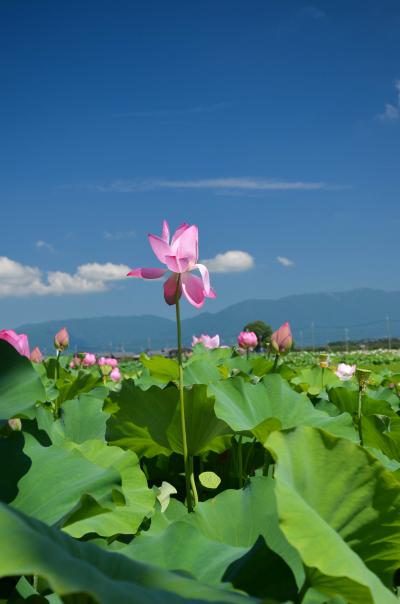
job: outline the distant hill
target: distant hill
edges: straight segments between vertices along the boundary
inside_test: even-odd
[[[204,312],[183,321],[184,344],[189,344],[193,334],[207,333],[212,335],[219,333],[225,343],[230,344],[236,341],[236,336],[246,323],[255,320],[264,320],[275,329],[286,320],[290,322],[295,339],[299,346],[316,345],[338,340],[386,337],[388,329],[392,336],[400,336],[400,292],[389,292],[371,289],[359,289],[345,292],[294,295],[275,300],[248,300],[232,305],[217,313]],[[71,334],[71,350],[140,352],[145,349],[155,350],[175,346],[176,330],[174,321],[150,315],[124,317],[110,316],[86,319],[67,319],[20,326],[18,330],[28,334],[32,346],[37,345],[45,352],[51,352],[54,333],[65,324]]]

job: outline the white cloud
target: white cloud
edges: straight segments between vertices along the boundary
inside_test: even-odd
[[[290,267],[294,265],[294,261],[293,261],[286,257],[281,256],[277,256],[276,260],[277,260],[278,263],[285,267]]]
[[[400,119],[400,80],[395,80],[395,88],[397,95],[397,100],[395,105],[391,103],[386,103],[384,112],[378,115],[378,118],[383,121],[395,121]]]
[[[127,265],[108,263],[103,264],[91,263],[80,265],[73,274],[61,271],[51,271],[44,273],[37,267],[27,266],[6,257],[0,257],[0,297],[22,297],[34,295],[82,294],[107,291],[110,282],[124,280],[130,269]]]
[[[104,234],[104,239],[109,240],[120,240],[128,238],[132,238],[136,236],[136,234],[135,230],[130,230],[128,231],[122,231],[110,232],[106,231]]]
[[[127,265],[119,264],[114,264],[109,262],[104,264],[96,263],[90,263],[79,266],[76,274],[81,278],[99,281],[112,281],[121,280],[125,278],[130,269]]]
[[[240,272],[249,270],[253,268],[255,263],[253,258],[249,253],[238,250],[231,250],[224,253],[217,254],[214,258],[204,260],[203,262],[208,268],[210,272],[221,273]]]
[[[130,193],[163,189],[187,190],[191,189],[198,190],[231,191],[273,191],[312,190],[333,189],[338,187],[322,182],[280,181],[269,179],[246,177],[233,177],[229,178],[221,178],[186,180],[165,180],[161,179],[141,180],[117,180],[105,185],[90,185],[90,189],[102,192],[107,192]]]
[[[39,240],[35,242],[35,247],[39,249],[44,249],[50,252],[54,253],[55,251],[55,249],[53,245],[43,240]]]

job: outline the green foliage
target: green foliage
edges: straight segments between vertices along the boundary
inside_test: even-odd
[[[43,401],[45,398],[45,390],[39,376],[34,369],[31,362],[26,358],[22,356],[6,341],[0,339],[0,420],[6,420],[15,416],[19,415],[27,417],[33,417],[35,404],[38,401]]]
[[[388,363],[364,355],[353,362],[373,370],[367,390],[360,394],[356,379],[341,383],[334,371],[334,362],[322,372],[315,355],[289,353],[276,370],[272,358],[262,355],[239,356],[229,349],[208,350],[200,346],[184,362],[184,395],[188,452],[199,499],[193,514],[187,513],[177,361],[158,356],[120,364],[125,379],[119,384],[102,380],[98,368],[71,370],[66,356],[58,369],[54,358],[36,366],[0,340],[0,461],[0,603],[29,602],[82,604],[215,602],[284,604],[394,604],[400,556],[400,387],[400,363],[391,356]],[[7,422],[13,417],[21,417],[21,427]]]

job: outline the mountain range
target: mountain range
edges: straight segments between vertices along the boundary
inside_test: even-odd
[[[400,335],[400,292],[390,292],[372,289],[359,289],[343,292],[291,295],[279,299],[247,300],[234,304],[217,313],[203,312],[182,322],[184,344],[189,345],[193,334],[219,334],[223,343],[232,344],[246,323],[256,320],[263,320],[275,329],[286,321],[290,322],[295,340],[299,347],[325,344],[330,341],[351,339],[358,340]],[[109,316],[81,319],[77,318],[23,325],[18,328],[19,332],[27,333],[32,347],[38,345],[44,353],[51,353],[54,335],[61,326],[66,326],[70,334],[72,350],[99,352],[139,352],[146,349],[157,350],[176,346],[176,327],[174,321],[152,315],[136,316]]]

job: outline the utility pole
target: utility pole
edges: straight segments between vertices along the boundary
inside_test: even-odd
[[[391,350],[391,338],[390,321],[390,317],[388,316],[386,316],[386,327],[387,335],[388,349]]]
[[[348,328],[346,328],[344,329],[345,335],[345,343],[346,351],[348,354],[349,350],[349,332]]]

